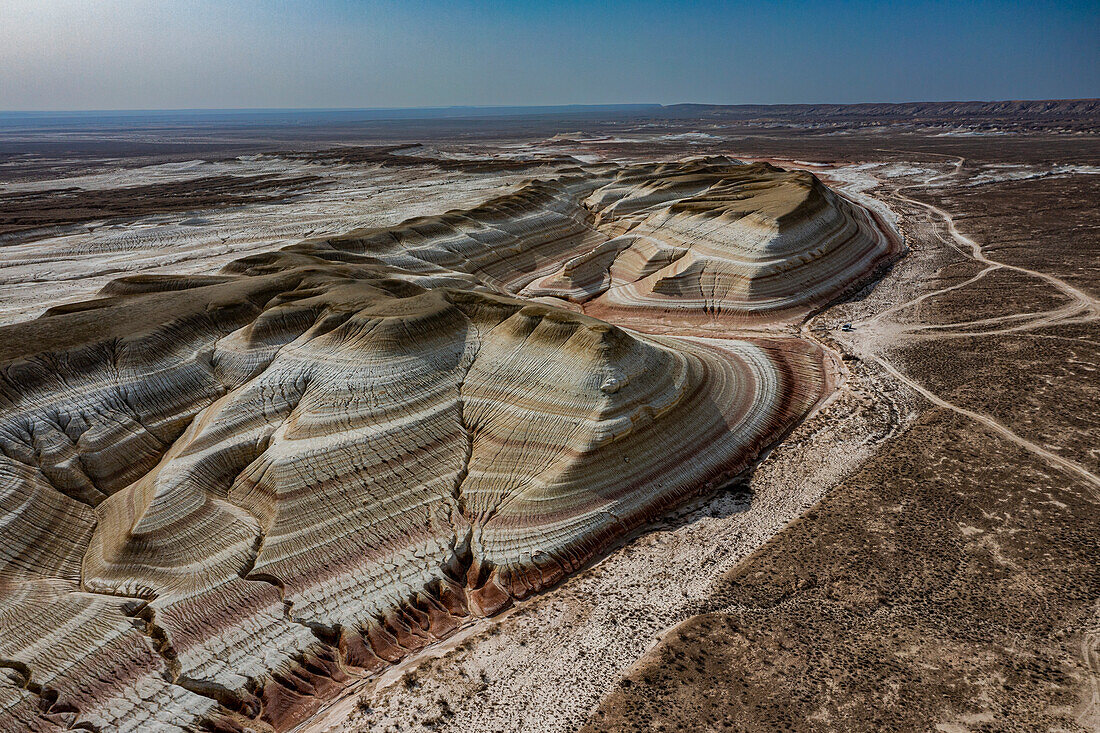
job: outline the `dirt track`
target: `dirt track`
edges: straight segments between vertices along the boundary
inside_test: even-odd
[[[979,243],[959,232],[951,214],[938,207],[901,194],[901,190],[916,188],[918,183],[898,190],[895,194],[899,199],[924,208],[942,219],[952,240],[960,246],[958,250],[987,267],[972,278],[960,284],[921,295],[901,303],[860,322],[859,325],[878,322],[884,317],[914,304],[972,284],[993,270],[1002,268],[1038,278],[1052,285],[1072,299],[1071,303],[1051,311],[1019,313],[991,319],[954,323],[949,328],[959,329],[969,325],[987,325],[1026,318],[1028,322],[997,331],[967,332],[967,336],[985,336],[1050,326],[1072,319],[1076,322],[1088,322],[1097,319],[1098,303],[1096,299],[1056,277],[1027,268],[1010,265],[987,257]],[[938,396],[906,375],[894,365],[878,354],[868,354],[859,348],[860,341],[852,342],[862,355],[873,359],[893,376],[937,406],[954,411],[980,423],[1001,436],[1049,462],[1077,474],[1094,487],[1100,490],[1100,476],[1073,462],[1021,437],[1004,425],[989,417],[954,405]],[[966,159],[960,156],[951,172],[930,177],[924,182],[925,186],[959,175]],[[893,335],[947,327],[938,326],[894,324]],[[937,233],[937,237],[949,247],[952,243]]]

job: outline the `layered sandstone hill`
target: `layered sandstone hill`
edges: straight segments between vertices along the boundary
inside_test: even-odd
[[[901,244],[872,213],[836,195],[809,172],[781,170],[765,163],[737,164],[723,157],[685,163],[649,164],[590,171],[549,181],[534,181],[515,192],[470,210],[413,220],[400,227],[361,232],[291,248],[296,252],[328,258],[366,257],[420,273],[468,273],[496,289],[529,297],[553,297],[582,305],[586,313],[647,329],[690,326],[713,329],[793,322],[862,286],[901,253]]]
[[[660,311],[666,319],[730,323],[796,319],[834,300],[897,253],[896,244],[872,222],[867,212],[834,194],[809,172],[786,172],[762,164],[663,176],[654,181],[630,173],[598,191],[589,205],[600,213],[600,226],[626,230],[617,240],[627,245],[609,268],[610,284],[591,312],[606,315],[621,311],[652,321]]]
[[[560,307],[513,296],[562,270],[563,257],[600,250],[635,229],[657,230],[644,211],[664,206],[665,215],[716,223],[724,217],[682,202],[709,195],[739,167],[724,163],[592,172],[528,187],[475,209],[246,258],[214,276],[125,278],[110,285],[100,298],[0,330],[0,665],[0,730],[285,729],[309,715],[351,680],[378,670],[475,619],[549,586],[673,504],[737,475],[830,390],[829,370],[820,348],[795,338],[702,339],[640,334]],[[671,223],[658,241],[691,252],[700,237],[677,240]],[[764,178],[789,175],[757,167]],[[834,229],[809,227],[808,238]]]

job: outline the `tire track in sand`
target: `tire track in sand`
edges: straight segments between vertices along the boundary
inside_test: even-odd
[[[903,195],[901,191],[959,175],[966,158],[960,156],[956,158],[952,172],[929,177],[924,183],[901,187],[895,193],[897,198],[924,209],[943,221],[952,241],[945,240],[937,231],[936,236],[945,245],[986,266],[981,272],[963,283],[920,296],[893,307],[869,321],[938,295],[971,284],[996,269],[1012,270],[1045,281],[1070,298],[1071,302],[1065,306],[1040,314],[1031,322],[1004,331],[1017,331],[1063,322],[1095,321],[1098,316],[1097,300],[1053,275],[997,261],[987,256],[979,243],[959,231],[951,214],[937,206]],[[897,367],[881,356],[858,349],[864,357],[870,358],[895,378],[938,407],[949,410],[979,423],[995,434],[1053,465],[1081,478],[1094,498],[1100,499],[1100,477],[1078,464],[1018,435],[1006,426],[988,416],[958,406],[940,397],[900,371]],[[1098,600],[1093,615],[1082,631],[1080,654],[1090,677],[1091,696],[1076,721],[1085,728],[1100,725],[1100,600]],[[844,341],[850,348],[855,345]]]

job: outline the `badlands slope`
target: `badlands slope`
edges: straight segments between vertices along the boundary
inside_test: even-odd
[[[469,209],[302,243],[237,260],[217,274],[125,277],[108,285],[97,300],[53,309],[41,318],[0,328],[0,630],[0,730],[284,730],[307,718],[348,684],[559,581],[668,508],[733,478],[825,398],[834,386],[832,358],[813,342],[772,333],[865,284],[901,251],[867,211],[833,194],[810,174],[714,159],[687,163],[575,169]]]

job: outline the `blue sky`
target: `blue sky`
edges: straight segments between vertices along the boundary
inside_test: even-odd
[[[1060,98],[1100,96],[1100,2],[649,2],[450,2],[207,0],[0,0],[0,110],[441,106],[594,103],[761,103]]]

